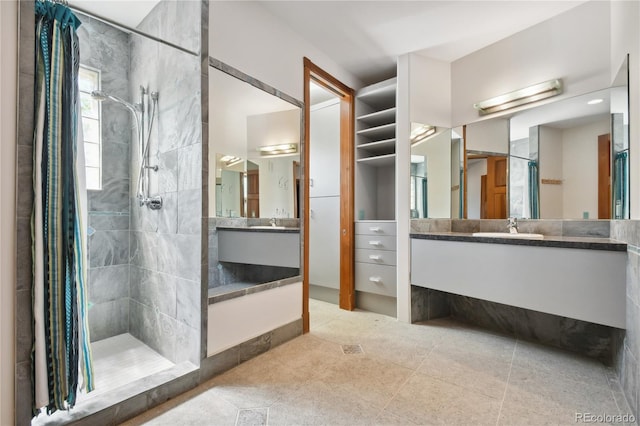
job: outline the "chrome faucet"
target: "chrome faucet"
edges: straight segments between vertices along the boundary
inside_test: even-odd
[[[508,220],[507,226],[511,234],[515,234],[518,233],[518,227],[517,218],[515,217],[509,217]]]
[[[276,227],[276,218],[274,217],[272,217],[269,222],[270,222],[270,223],[272,227]]]

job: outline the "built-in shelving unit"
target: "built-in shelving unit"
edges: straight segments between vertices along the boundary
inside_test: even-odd
[[[357,307],[396,317],[396,228],[395,217],[396,199],[395,195],[396,143],[396,77],[364,88],[356,93],[355,193],[356,241],[355,284]]]
[[[395,166],[396,144],[396,77],[364,88],[357,92],[356,103],[356,218],[363,220],[395,220]]]

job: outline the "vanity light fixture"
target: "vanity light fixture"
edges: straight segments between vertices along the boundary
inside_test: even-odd
[[[286,143],[284,144],[271,145],[261,146],[256,149],[261,155],[265,156],[285,154],[290,154],[298,152],[298,144],[290,143]]]
[[[599,104],[603,102],[603,99],[599,98],[595,99],[593,99],[587,102],[588,105],[594,105]]]
[[[242,161],[242,158],[234,156],[228,155],[226,155],[220,158],[220,162],[224,164],[226,167],[230,167],[237,164]]]
[[[505,94],[474,104],[474,108],[478,110],[481,115],[485,115],[502,111],[529,103],[534,102],[554,96],[562,93],[562,83],[560,79],[554,79],[541,83],[537,84]]]
[[[412,123],[412,129],[410,134],[410,138],[411,146],[413,146],[423,141],[432,135],[436,133],[436,127],[431,125],[419,125],[414,128]]]

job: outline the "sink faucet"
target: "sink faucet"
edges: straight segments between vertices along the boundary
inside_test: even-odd
[[[508,220],[507,226],[511,234],[516,234],[518,233],[518,229],[517,218],[515,217],[509,217]]]
[[[276,218],[274,217],[272,217],[269,222],[270,222],[270,223],[272,227],[276,227]]]

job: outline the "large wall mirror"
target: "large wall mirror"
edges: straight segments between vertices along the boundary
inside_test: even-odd
[[[422,143],[411,145],[411,218],[457,218],[484,219],[513,217],[537,219],[629,219],[629,138],[628,63],[627,59],[622,65],[612,87],[526,109],[505,117],[485,119],[450,130],[441,129]],[[445,164],[450,169],[442,171]]]
[[[210,67],[209,73],[210,83],[210,171],[209,216],[233,218],[300,218],[300,173],[301,107],[296,101],[270,92],[266,86],[264,90],[233,74],[235,70],[229,70],[222,64]]]

